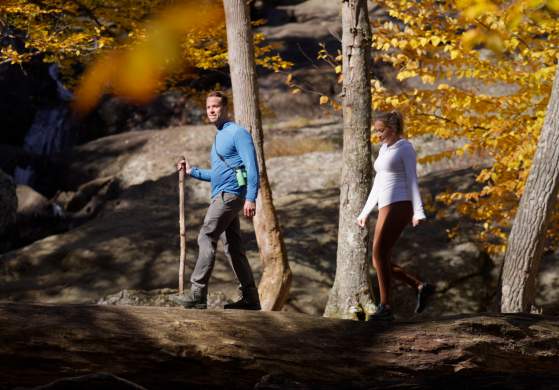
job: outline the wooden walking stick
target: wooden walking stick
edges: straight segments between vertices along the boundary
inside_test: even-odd
[[[179,223],[180,245],[180,252],[179,275],[179,294],[183,294],[184,290],[184,266],[186,255],[186,240],[185,217],[185,210],[184,206],[185,198],[184,188],[185,170],[183,166],[179,170]],[[182,160],[187,160],[183,155]]]

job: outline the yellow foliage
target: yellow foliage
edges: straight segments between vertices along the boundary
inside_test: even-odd
[[[223,21],[223,9],[214,2],[200,5],[183,4],[166,9],[161,15],[147,26],[143,39],[127,49],[110,53],[97,61],[86,72],[79,87],[76,92],[75,107],[78,111],[85,112],[91,109],[105,91],[105,87],[109,87],[117,94],[137,103],[145,103],[154,96],[162,80],[162,75],[170,71],[184,61],[187,65],[197,62],[198,58],[186,57],[182,55],[180,42],[185,34],[203,33]]]
[[[559,44],[559,20],[552,13],[557,1],[518,0],[514,3],[486,0],[459,0],[448,2],[433,0],[418,2],[411,0],[381,0],[378,4],[404,24],[386,23],[375,18],[372,22],[374,30],[372,46],[375,60],[390,63],[398,71],[397,78],[405,84],[396,92],[388,89],[377,79],[371,83],[374,110],[388,111],[398,108],[406,118],[406,130],[409,136],[431,134],[443,139],[459,138],[466,141],[466,145],[459,149],[446,151],[419,159],[422,164],[465,154],[484,156],[493,160],[493,164],[479,173],[477,180],[482,186],[480,191],[440,193],[436,200],[448,205],[454,204],[459,212],[481,222],[478,240],[490,253],[503,252],[507,233],[519,203],[543,123],[557,62],[557,48]],[[559,218],[556,212],[549,230],[550,242],[559,242]],[[412,80],[414,88],[404,86]],[[455,9],[465,10],[462,14],[456,14]]]
[[[84,0],[76,1],[54,0],[35,1],[27,0],[0,1],[0,23],[26,36],[25,50],[18,51],[10,45],[0,50],[0,63],[19,64],[30,60],[35,56],[42,56],[44,61],[59,63],[66,82],[73,84],[77,79],[76,69],[93,61],[106,64],[117,63],[134,70],[126,75],[120,70],[122,77],[113,75],[109,84],[118,91],[130,90],[126,95],[134,100],[145,101],[148,95],[158,88],[190,78],[194,69],[213,69],[225,67],[227,63],[226,34],[223,17],[213,17],[222,13],[222,0],[181,0],[177,1],[159,0]],[[291,64],[273,53],[272,45],[266,44],[264,35],[257,33],[254,37],[255,54],[257,65],[277,71],[289,68]],[[162,68],[168,70],[174,67],[175,73],[167,76],[167,80],[160,80]],[[121,53],[109,55],[112,60],[108,60],[102,55],[121,48]],[[140,83],[136,82],[140,76],[146,78]],[[205,12],[209,9],[214,9],[214,15]],[[264,21],[255,21],[254,25],[261,25]],[[107,72],[97,69],[101,74],[107,76]]]

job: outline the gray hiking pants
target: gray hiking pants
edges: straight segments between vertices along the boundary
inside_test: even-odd
[[[243,199],[233,194],[222,192],[213,198],[206,214],[203,225],[198,236],[199,254],[190,280],[192,284],[191,291],[204,298],[207,296],[208,284],[215,262],[215,255],[218,239],[223,239],[225,254],[240,284],[241,290],[247,290],[255,287],[252,271],[246,256],[240,233],[240,223],[238,214],[243,209],[244,203]]]

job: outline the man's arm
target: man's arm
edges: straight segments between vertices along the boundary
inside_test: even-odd
[[[240,128],[236,133],[234,137],[235,146],[247,171],[247,185],[246,200],[244,205],[243,212],[246,217],[253,217],[256,213],[256,199],[258,194],[259,184],[259,172],[255,148],[250,133],[244,129]]]
[[[235,146],[247,171],[247,187],[246,200],[254,203],[258,195],[259,183],[259,173],[256,152],[251,135],[246,130],[241,128],[235,134],[234,138]]]
[[[190,176],[196,179],[204,181],[211,181],[211,170],[205,169],[201,169],[196,167],[192,167],[189,162],[187,158],[180,160],[177,164],[177,170],[184,169],[185,173]]]

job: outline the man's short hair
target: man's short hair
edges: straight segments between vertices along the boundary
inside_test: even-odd
[[[221,102],[222,106],[226,107],[228,103],[228,99],[226,95],[221,91],[212,91],[208,93],[207,98],[214,97],[219,97]]]

